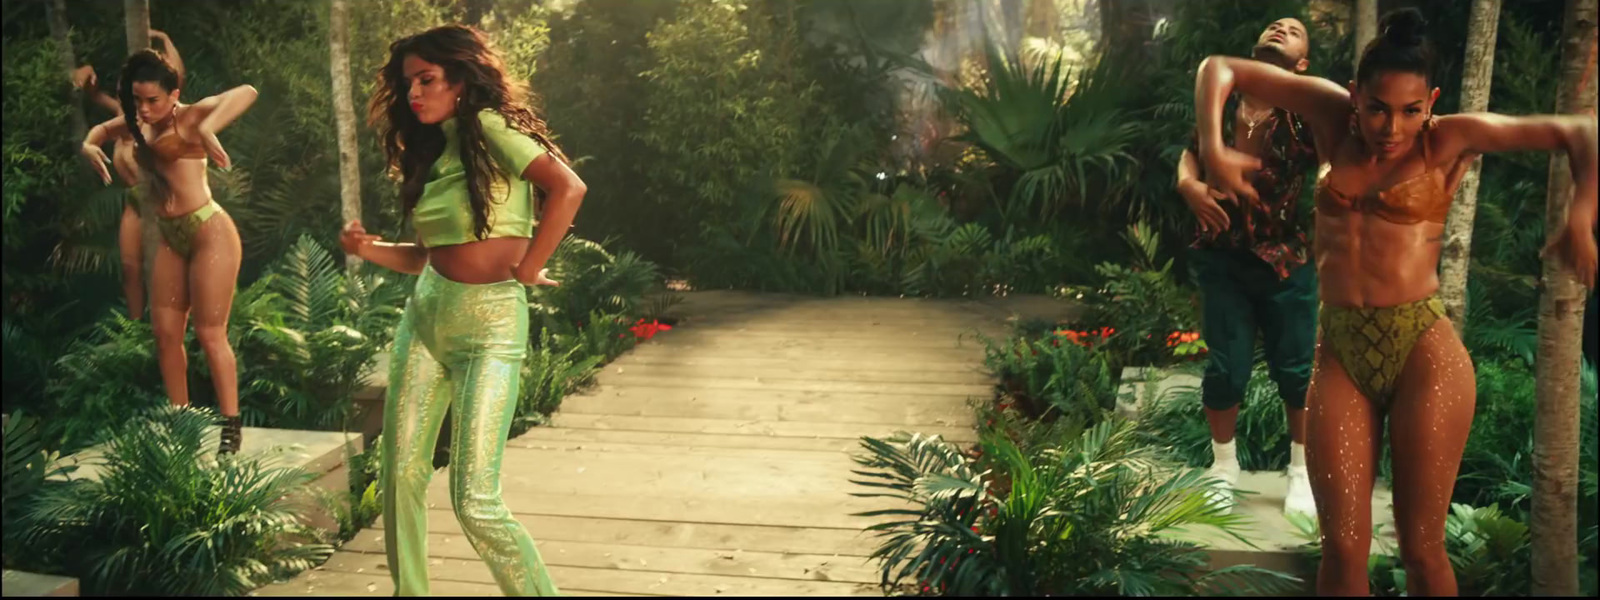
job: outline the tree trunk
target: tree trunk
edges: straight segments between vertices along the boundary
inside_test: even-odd
[[[150,47],[150,20],[148,0],[124,0],[126,31],[128,46],[128,53],[131,54]]]
[[[352,102],[352,90],[347,42],[348,36],[348,0],[332,0],[329,34],[332,91],[338,139],[340,170],[341,220],[345,223],[360,219],[361,207],[360,180],[356,118]],[[360,268],[361,260],[353,254],[346,254],[345,261],[348,274],[352,277],[356,276]]]
[[[1550,254],[1543,261],[1538,331],[1539,340],[1536,380],[1535,444],[1532,465],[1533,483],[1530,522],[1533,596],[1574,596],[1578,595],[1577,505],[1580,424],[1579,405],[1579,368],[1585,292],[1558,255]],[[1596,32],[1596,0],[1567,0],[1562,38],[1562,76],[1557,93],[1556,113],[1578,113],[1593,105],[1594,91],[1584,68],[1592,64]],[[1554,239],[1564,228],[1573,188],[1569,163],[1564,154],[1552,154],[1549,168],[1546,219],[1546,239]]]
[[[1482,161],[1477,157],[1461,182],[1447,220],[1442,251],[1440,282],[1440,295],[1446,307],[1447,315],[1459,336],[1464,335],[1468,307],[1466,292],[1477,198]],[[1487,111],[1493,69],[1493,62],[1501,0],[1474,0],[1471,10],[1459,113]]]
[[[1142,56],[1146,54],[1147,43],[1151,38],[1153,33],[1154,17],[1150,3],[1144,0],[1100,0],[1098,4],[1102,33],[1101,40],[1102,48],[1106,54],[1115,54],[1121,56]],[[1137,59],[1130,64],[1139,64]]]
[[[1357,69],[1362,53],[1369,42],[1377,36],[1378,18],[1378,0],[1355,0],[1356,8],[1353,15],[1354,21],[1354,41],[1352,73]]]
[[[146,290],[150,290],[150,286],[156,252],[160,244],[156,216],[150,207],[162,200],[155,198],[148,198],[144,201],[135,203],[140,217],[142,278]],[[150,48],[150,17],[148,0],[124,0],[125,18],[125,28],[129,54]],[[117,98],[117,92],[113,90],[112,96]],[[120,64],[117,74],[120,78]],[[131,120],[134,115],[127,115]]]
[[[87,121],[83,107],[84,92],[72,84],[72,74],[76,67],[75,53],[69,34],[69,28],[65,16],[66,11],[64,0],[49,0],[46,4],[47,16],[52,37],[56,43],[59,63],[70,90],[70,106],[68,111],[72,127],[72,139],[75,143],[82,141],[87,132]]]

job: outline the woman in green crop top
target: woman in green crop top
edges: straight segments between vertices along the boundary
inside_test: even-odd
[[[500,492],[500,462],[517,401],[529,327],[525,285],[555,285],[544,268],[572,221],[587,189],[546,134],[545,124],[525,105],[526,90],[507,76],[501,59],[477,29],[446,25],[393,43],[370,107],[370,120],[382,138],[392,170],[400,175],[403,212],[417,230],[417,243],[387,243],[365,232],[358,221],[346,225],[341,242],[347,252],[396,271],[420,275],[396,334],[385,410],[381,473],[388,562],[397,595],[428,594],[426,490],[433,471],[432,456],[445,410],[455,413],[451,452],[450,489],[453,508],[470,543],[489,566],[500,587],[509,595],[555,595],[555,588],[528,533],[504,505]],[[534,194],[530,181],[542,189],[545,208],[534,236]]]

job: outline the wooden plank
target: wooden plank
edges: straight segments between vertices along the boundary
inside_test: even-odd
[[[664,397],[653,394],[641,394],[636,390],[626,390],[626,396],[617,391],[606,395],[568,398],[563,404],[563,411],[570,414],[590,414],[614,416],[675,417],[709,419],[740,419],[770,422],[803,421],[822,422],[830,420],[840,424],[870,424],[891,426],[915,430],[924,426],[947,427],[971,420],[970,411],[962,401],[929,402],[925,400],[898,405],[886,403],[852,403],[821,399],[813,399],[773,402],[756,399],[742,400]]]
[[[759,347],[746,343],[725,342],[675,343],[670,347],[652,342],[637,347],[631,352],[652,355],[668,355],[702,360],[755,355],[797,363],[816,359],[858,361],[865,368],[877,369],[886,365],[915,366],[926,363],[940,363],[959,362],[970,365],[980,365],[984,357],[984,350],[978,346],[967,349],[942,349],[911,352],[886,349],[882,351],[852,349],[847,345],[834,344],[828,347]]]
[[[782,450],[820,452],[853,452],[861,448],[857,439],[825,438],[801,438],[743,435],[732,435],[564,428],[560,427],[535,427],[517,438],[508,441],[508,446],[539,447],[554,444],[558,448],[577,450],[587,448],[586,444],[625,444],[661,446],[676,451],[680,448],[690,451],[704,451],[725,452],[730,449],[759,450]]]
[[[733,453],[748,456],[761,456],[780,461],[807,461],[838,465],[848,463],[848,454],[859,449],[859,444],[839,444],[841,448],[832,448],[820,450],[773,448],[735,448],[673,444],[609,442],[538,439],[527,439],[526,435],[508,442],[507,448],[558,452],[570,457],[612,454],[656,456],[666,454],[695,457],[707,461],[719,460]]]
[[[764,381],[815,381],[871,383],[993,385],[994,378],[978,366],[969,363],[947,369],[933,369],[925,367],[917,369],[877,370],[861,369],[857,364],[844,368],[816,368],[811,360],[800,363],[781,363],[775,362],[734,364],[710,361],[666,363],[662,362],[635,362],[631,364],[618,362],[603,368],[602,377],[623,375],[656,379],[758,379]]]
[[[689,346],[736,345],[750,350],[785,349],[804,349],[820,351],[847,350],[863,354],[907,354],[918,355],[965,351],[980,353],[984,345],[975,337],[950,335],[914,337],[907,335],[838,336],[824,334],[801,336],[795,335],[746,333],[728,329],[687,327],[657,334],[652,343],[665,345],[670,342],[673,347]]]
[[[354,596],[385,597],[394,595],[393,581],[386,570],[379,572],[350,573],[331,570],[311,570],[290,581],[270,584],[251,592],[252,596],[274,597],[285,596]],[[505,595],[497,584],[432,579],[429,592],[434,596],[453,597],[495,597]],[[632,594],[558,587],[558,591],[563,595],[589,597],[596,596],[641,596],[645,594]]]
[[[746,453],[729,453],[719,460],[707,461],[704,456],[660,453],[583,453],[507,448],[503,464],[516,465],[516,469],[503,469],[500,483],[507,497],[525,493],[622,494],[688,498],[705,498],[797,500],[836,500],[853,492],[868,491],[848,481],[850,464],[843,455],[830,462],[774,456],[751,456]],[[449,477],[449,467],[432,475],[442,483]]]
[[[727,595],[750,596],[807,595],[879,595],[875,585],[829,581],[827,573],[817,572],[814,580],[800,581],[744,576],[669,573],[646,571],[628,571],[605,568],[549,566],[547,570],[558,589],[563,590],[567,587],[604,592],[659,595]],[[494,581],[485,563],[472,560],[430,558],[430,579],[490,584]],[[386,566],[383,555],[372,555],[356,552],[340,552],[329,560],[324,569],[329,571],[354,572],[359,569],[365,572]]]
[[[603,543],[713,550],[731,550],[867,557],[877,545],[876,535],[856,529],[770,526],[739,524],[691,523],[686,522],[543,515],[524,513],[513,514],[529,531],[531,536],[538,540]],[[431,533],[462,536],[462,529],[452,510],[441,508],[428,511],[427,530]],[[372,529],[381,532],[384,524],[379,518]]]
[[[631,350],[612,364],[624,366],[648,363],[654,364],[662,361],[735,364],[739,361],[756,360],[808,369],[858,368],[868,370],[922,371],[959,370],[964,372],[983,369],[983,351],[958,356],[903,353],[859,352],[810,353],[792,351],[778,352],[753,351],[749,348],[734,346],[711,348],[693,348],[649,342]]]
[[[606,370],[624,369],[628,371],[647,369],[651,372],[676,372],[682,374],[693,373],[700,370],[725,369],[761,376],[768,371],[773,372],[773,376],[782,375],[805,378],[854,378],[865,381],[877,380],[894,381],[915,377],[931,382],[949,379],[959,382],[993,379],[982,364],[969,360],[939,362],[923,360],[907,360],[886,362],[880,366],[867,362],[840,359],[810,358],[801,363],[788,360],[751,355],[703,358],[681,356],[669,353],[645,353],[631,352],[606,366]]]
[[[757,337],[784,337],[805,338],[828,337],[853,340],[894,340],[957,339],[983,333],[1008,331],[1002,323],[974,323],[964,317],[961,321],[941,323],[939,319],[926,319],[887,321],[879,319],[841,320],[837,318],[812,320],[783,317],[773,319],[744,317],[704,318],[682,322],[661,336],[713,331]]]
[[[919,432],[929,435],[939,435],[953,443],[966,443],[978,441],[977,433],[972,426],[896,426],[892,425],[813,422],[768,422],[749,420],[597,415],[563,412],[555,414],[554,425],[558,427],[685,433],[728,434],[811,438],[816,439],[829,438],[858,439],[865,436],[881,438],[891,436],[897,431]]]
[[[779,527],[812,527],[860,530],[879,522],[879,518],[851,516],[855,513],[894,507],[893,500],[874,498],[855,498],[842,493],[813,499],[757,498],[737,498],[711,493],[696,497],[645,497],[628,492],[625,496],[613,486],[609,494],[552,493],[521,491],[502,496],[512,512],[544,515],[741,525],[759,525]],[[447,486],[441,482],[429,487],[427,498],[429,508],[442,509],[451,507]]]
[[[845,581],[870,584],[878,581],[878,574],[865,557],[845,557],[787,552],[766,552],[742,550],[721,550],[630,545],[543,539],[536,537],[535,544],[546,565],[613,569],[617,570],[760,577],[775,579],[810,580],[819,572],[833,581]],[[428,557],[478,561],[482,560],[464,536],[439,533],[427,535]],[[342,550],[367,553],[382,558],[385,552],[384,531],[367,529],[346,544]]]
[[[989,384],[976,384],[844,381],[825,379],[797,379],[793,378],[767,379],[755,377],[659,376],[653,376],[607,371],[600,374],[597,379],[600,385],[641,389],[681,388],[693,391],[730,390],[746,391],[751,395],[765,395],[771,392],[829,393],[871,395],[881,397],[886,403],[904,397],[973,396],[993,396],[993,386]]]

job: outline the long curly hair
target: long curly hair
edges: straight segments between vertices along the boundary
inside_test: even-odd
[[[490,192],[493,181],[506,182],[522,174],[505,174],[497,167],[487,147],[481,124],[475,116],[482,110],[492,110],[503,116],[511,128],[535,139],[560,161],[569,162],[551,139],[547,123],[529,106],[533,96],[526,84],[510,79],[502,58],[485,35],[473,27],[446,24],[399,40],[390,45],[390,58],[378,75],[377,88],[370,102],[368,119],[382,140],[391,173],[401,179],[400,196],[404,218],[409,221],[428,178],[428,170],[443,151],[445,139],[440,126],[422,124],[408,105],[409,84],[402,65],[407,54],[442,67],[447,82],[463,84],[454,115],[457,119],[462,164],[467,168],[466,179],[477,239],[485,239],[489,232]],[[534,185],[537,200],[543,201],[544,192]]]
[[[128,130],[135,143],[135,159],[146,177],[141,177],[141,181],[148,181],[155,198],[170,198],[168,181],[155,166],[155,156],[146,139],[138,121],[137,102],[133,92],[133,85],[137,82],[154,82],[159,84],[164,91],[169,93],[181,87],[183,77],[161,54],[152,49],[144,49],[130,55],[121,70],[117,87],[118,98]]]

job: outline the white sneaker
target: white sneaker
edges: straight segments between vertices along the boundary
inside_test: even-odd
[[[1288,487],[1285,500],[1284,510],[1285,514],[1297,512],[1315,518],[1317,514],[1316,504],[1312,493],[1307,470],[1304,466],[1291,466],[1288,470]]]
[[[1240,475],[1240,469],[1236,465],[1215,465],[1206,472],[1207,476],[1219,481],[1207,494],[1212,505],[1222,509],[1223,514],[1230,514],[1235,502],[1234,495]]]

